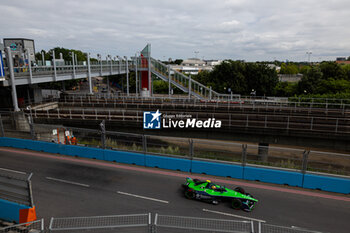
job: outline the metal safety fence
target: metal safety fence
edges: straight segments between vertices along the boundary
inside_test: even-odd
[[[181,115],[185,115],[198,120],[205,121],[211,118],[221,122],[220,125],[222,129],[231,130],[229,129],[238,128],[246,130],[276,130],[292,132],[306,132],[312,134],[317,133],[329,133],[334,135],[343,134],[350,134],[350,127],[348,118],[344,116],[335,116],[337,117],[323,116],[293,115],[269,113],[246,113],[236,112],[232,113],[216,112],[209,113],[187,110],[162,110],[163,116],[172,116],[163,119],[163,126],[170,128],[171,124],[169,119],[174,120],[184,120]],[[126,124],[133,124],[138,126],[142,126],[144,110],[122,109],[117,109],[112,106],[106,108],[98,107],[93,108],[77,107],[64,107],[57,108],[54,105],[50,108],[26,110],[26,113],[32,115],[33,119],[49,119],[58,121],[71,120],[86,120],[95,121],[104,120],[114,122],[122,122]],[[150,105],[150,109],[154,108]],[[180,115],[178,118],[176,114]],[[190,125],[189,127],[194,127]]]
[[[87,232],[110,233],[114,232],[137,233],[183,233],[187,232],[196,233],[218,233],[222,232],[233,233],[321,233],[323,232],[296,227],[288,227],[268,224],[264,222],[256,222],[252,220],[244,220],[222,219],[184,216],[166,215],[156,213],[153,215],[150,213],[146,214],[113,215],[103,216],[79,217],[71,217],[51,218],[49,226],[44,227],[44,219],[0,228],[0,232],[17,233],[46,233],[64,232],[68,233],[81,232]]]
[[[249,233],[254,232],[254,225],[252,221],[225,220],[221,219],[200,218],[194,217],[173,216],[169,215],[162,215],[156,214],[154,224],[155,232],[160,233],[194,232],[206,232],[217,233],[215,232]]]
[[[272,225],[264,223],[261,223],[259,224],[258,233],[322,233],[319,231],[314,231],[306,229],[295,227],[287,227]]]
[[[85,231],[102,233],[106,232],[119,232],[140,233],[144,232],[146,233],[151,232],[151,213],[147,214],[120,215],[101,216],[85,217],[56,218],[51,218],[49,228],[49,232],[68,232],[66,233],[75,232],[85,232]]]
[[[251,106],[256,110],[270,107],[278,110],[279,109],[288,108],[294,111],[298,111],[302,109],[310,112],[314,110],[322,110],[326,112],[334,110],[339,110],[344,112],[350,109],[350,99],[340,99],[306,98],[299,97],[295,98],[273,97],[255,97],[235,95],[229,95],[229,97],[225,99],[218,98],[208,99],[202,99],[190,98],[186,95],[167,95],[155,94],[152,96],[144,97],[136,95],[136,93],[129,93],[129,95],[122,93],[115,94],[113,93],[96,93],[93,95],[86,93],[77,93],[72,92],[61,95],[62,101],[67,102],[78,102],[82,99],[86,99],[84,102],[92,101],[109,102],[116,100],[126,103],[128,102],[132,103],[147,102],[167,104],[207,105],[217,107],[226,107],[226,108],[238,106],[242,107]]]
[[[40,219],[40,220],[30,222],[14,225],[1,228],[0,226],[0,232],[17,233],[43,233],[45,232],[44,223],[44,219]]]
[[[319,151],[307,148],[295,148],[271,146],[267,144],[249,144],[216,140],[197,139],[129,133],[110,131],[106,130],[105,123],[101,118],[96,124],[95,129],[71,127],[61,125],[45,124],[39,124],[33,123],[30,114],[10,113],[0,113],[0,136],[28,139],[44,141],[61,144],[67,144],[133,152],[153,154],[157,155],[178,157],[192,159],[218,161],[226,163],[237,163],[244,166],[248,165],[265,166],[290,169],[302,172],[319,172],[350,176],[350,155],[348,154],[325,151]],[[32,116],[35,120],[35,115],[33,112]],[[14,118],[18,119],[16,122]]]

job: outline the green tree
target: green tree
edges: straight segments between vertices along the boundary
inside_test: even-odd
[[[321,80],[318,84],[315,92],[321,94],[330,94],[345,93],[349,93],[350,91],[350,81],[342,79],[338,80],[332,78],[325,80]]]
[[[56,58],[59,58],[59,54],[62,53],[63,59],[66,61],[72,61],[72,51],[77,56],[77,60],[80,61],[86,61],[87,59],[87,57],[85,53],[79,50],[69,49],[57,47],[50,50],[50,54],[52,54],[52,52],[54,49]]]
[[[311,66],[307,65],[301,65],[300,69],[300,73],[304,75],[308,74],[307,73],[311,68]]]
[[[338,79],[345,79],[346,77],[345,73],[343,69],[341,69],[340,65],[335,62],[322,62],[320,65],[320,69],[323,74],[323,79],[327,79],[331,78]]]
[[[350,81],[350,64],[345,64],[347,65],[342,65],[341,67],[343,70],[345,74],[346,78],[346,79]]]
[[[244,75],[245,68],[245,64],[240,61],[235,61],[229,60],[223,62],[219,65],[215,66],[213,70],[210,75],[210,80],[205,84],[208,86],[212,86],[214,90],[215,90],[221,93],[227,93],[227,90],[230,88],[233,93],[242,94],[247,94],[248,90],[246,79]]]
[[[62,55],[63,59],[67,62],[71,62],[72,60],[72,52],[77,55],[77,61],[86,61],[87,59],[87,57],[85,53],[79,50],[69,49],[57,47],[54,48],[49,50],[50,51],[41,50],[41,52],[35,54],[36,60],[40,61],[42,60],[42,56],[41,53],[44,53],[45,60],[52,60],[53,58],[52,53],[53,55],[52,51],[55,51],[55,56],[57,60],[59,58],[59,54],[62,53]]]
[[[282,62],[281,67],[280,74],[298,74],[299,72],[298,66],[294,64],[290,63],[287,64],[283,63]]]
[[[277,72],[273,69],[269,68],[266,64],[260,63],[246,63],[245,66],[245,70],[244,75],[246,79],[247,87],[249,92],[253,89],[256,91],[256,95],[260,96],[267,95],[273,95],[276,84],[277,85],[278,81]]]
[[[278,96],[289,97],[290,97],[296,94],[298,90],[298,83],[284,82],[279,82],[276,86],[274,90],[274,95]]]
[[[310,94],[316,93],[316,87],[319,81],[323,79],[323,74],[318,66],[314,66],[309,69],[308,69],[306,74],[302,77],[301,81],[299,81],[298,86],[298,93],[301,94],[307,93]]]
[[[172,63],[175,64],[180,65],[183,61],[183,59],[177,59]]]

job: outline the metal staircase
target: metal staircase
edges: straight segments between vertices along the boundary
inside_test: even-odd
[[[188,93],[190,97],[194,97],[200,99],[217,99],[222,95],[216,92],[202,84],[192,79],[188,76],[175,70],[170,68],[171,67],[151,57],[151,72],[158,77],[163,80],[168,82],[170,78],[170,83],[186,93]]]

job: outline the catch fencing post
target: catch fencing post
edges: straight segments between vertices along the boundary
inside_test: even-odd
[[[28,118],[29,118],[30,133],[31,135],[32,140],[35,140],[35,133],[34,128],[32,115],[31,110],[30,108],[30,114]]]
[[[308,164],[308,158],[310,151],[306,151],[306,149],[303,153],[302,169],[302,173],[305,174],[307,170]]]
[[[1,137],[5,137],[3,125],[2,118],[2,117],[0,113],[0,123]]]
[[[310,130],[313,130],[313,116],[311,119],[311,124],[310,122],[311,127],[310,125]]]
[[[106,137],[105,124],[105,120],[104,120],[100,123],[101,131],[101,140],[102,148],[105,149],[106,149]]]
[[[189,139],[189,155],[191,163],[190,170],[191,173],[192,171],[192,164],[194,153],[193,139]]]
[[[337,134],[338,130],[338,122],[339,118],[337,118],[336,121],[335,131]]]
[[[247,155],[247,144],[242,144],[242,166],[245,166],[246,165]]]
[[[142,139],[143,151],[145,155],[147,152],[147,140],[145,135],[142,135]]]

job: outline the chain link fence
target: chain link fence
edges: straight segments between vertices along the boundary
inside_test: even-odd
[[[49,228],[49,232],[68,232],[66,233],[75,232],[86,232],[84,231],[93,232],[103,233],[112,232],[117,232],[140,233],[144,232],[147,233],[151,232],[151,214],[136,214],[132,215],[118,215],[104,216],[82,217],[60,218],[51,218]]]
[[[5,227],[1,228],[0,226],[0,232],[17,233],[43,233],[45,232],[44,227],[44,219],[42,219],[40,220],[34,221],[26,223],[19,224]]]

